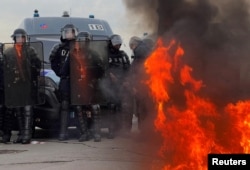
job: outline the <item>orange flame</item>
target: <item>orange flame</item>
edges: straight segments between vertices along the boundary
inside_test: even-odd
[[[168,170],[177,170],[181,169],[194,170],[203,170],[207,169],[207,154],[212,153],[249,153],[250,139],[250,108],[250,101],[240,102],[235,105],[229,104],[225,109],[223,114],[219,113],[215,105],[209,100],[198,96],[198,92],[204,86],[202,81],[196,81],[191,75],[192,69],[189,65],[181,64],[181,58],[184,54],[184,50],[173,39],[169,45],[165,47],[163,41],[159,38],[156,48],[145,62],[144,65],[149,78],[146,82],[150,89],[152,97],[156,103],[157,115],[154,123],[156,131],[160,133],[163,139],[163,143],[159,151],[159,155],[167,161],[163,169]],[[170,86],[175,86],[175,84],[182,86],[183,92],[183,96],[185,99],[185,108],[179,108],[175,102],[171,101]],[[174,54],[172,55],[173,49],[176,49]],[[225,146],[225,140],[228,143]],[[229,133],[224,133],[229,130]]]
[[[230,129],[231,135],[235,136],[233,137],[235,138],[231,139],[231,143],[235,146],[231,148],[234,149],[234,152],[250,153],[250,107],[250,101],[239,101],[239,102],[234,105],[235,104],[228,104],[226,108],[225,109],[228,114],[230,118]],[[238,149],[237,147],[238,145]]]
[[[18,43],[14,45],[16,52],[17,56],[16,60],[17,58],[17,64],[18,70],[20,73],[21,79],[24,80],[25,80],[25,77],[23,69],[24,69],[23,66],[23,60],[22,56],[23,58],[22,54],[23,56],[22,51],[23,45],[19,43]]]
[[[75,61],[77,66],[76,69],[78,70],[78,74],[81,75],[81,78],[85,78],[87,73],[85,72],[87,72],[86,67],[86,63],[84,61],[84,57],[81,57],[85,54],[84,53],[80,48],[80,46],[79,42],[76,42],[75,45],[75,49],[73,53],[73,56],[76,61]]]
[[[167,92],[168,90],[166,89],[165,82],[169,83],[173,83],[173,79],[171,76],[171,72],[172,64],[169,62],[168,61],[170,60],[169,56],[165,56],[165,55],[169,49],[166,48],[162,46],[163,44],[163,42],[161,40],[158,42],[160,46],[157,50],[158,51],[153,52],[148,60],[146,60],[145,65],[147,68],[147,72],[148,72],[154,75],[155,76],[151,76],[150,80],[146,83],[148,83],[151,90],[153,96],[155,96],[157,101],[160,102],[165,102],[169,100],[169,95]],[[149,67],[151,66],[158,66],[156,67]]]

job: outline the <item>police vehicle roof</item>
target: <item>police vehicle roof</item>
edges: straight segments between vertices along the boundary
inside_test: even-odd
[[[75,25],[79,30],[80,31],[87,31],[91,33],[93,35],[108,36],[112,35],[112,30],[106,20],[90,18],[72,17],[34,17],[32,18],[25,18],[21,23],[19,27],[23,28],[26,30],[28,35],[42,35],[49,34],[60,35],[60,32],[61,28],[70,23]]]
[[[92,34],[93,40],[108,40],[109,38],[113,33],[111,28],[107,21],[100,19],[93,18],[75,17],[32,17],[30,18],[24,18],[20,25],[19,24],[19,28],[23,28],[27,33],[29,36],[31,42],[37,41],[41,41],[43,42],[44,54],[44,60],[48,62],[49,62],[49,56],[51,49],[54,45],[55,44],[60,42],[61,30],[61,28],[65,26],[67,24],[74,24],[75,27],[77,27],[79,32],[84,31],[86,31]]]

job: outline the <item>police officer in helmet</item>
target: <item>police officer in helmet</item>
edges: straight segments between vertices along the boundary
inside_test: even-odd
[[[77,114],[78,118],[81,135],[78,141],[83,141],[88,140],[90,136],[90,132],[93,126],[93,133],[94,141],[97,142],[101,141],[100,126],[100,108],[99,101],[98,97],[99,93],[97,89],[99,80],[103,77],[104,73],[104,68],[102,59],[100,55],[95,51],[90,48],[90,45],[92,41],[92,36],[89,32],[83,31],[85,32],[79,32],[78,37],[77,35],[77,40],[74,45],[74,49],[71,55],[71,63],[75,63],[70,67],[71,71],[71,80],[73,85],[71,93],[72,97],[72,104],[77,103],[81,105],[76,105]]]
[[[60,97],[61,106],[60,113],[60,129],[59,140],[67,140],[68,138],[67,127],[68,129],[68,116],[70,109],[70,62],[69,58],[70,48],[71,44],[75,42],[76,37],[78,33],[78,29],[72,24],[66,24],[61,30],[61,43],[55,45],[52,49],[50,56],[51,67],[52,69],[58,77],[60,77],[59,87]]]
[[[89,140],[91,135],[90,136],[90,131],[88,121],[87,114],[85,110],[86,108],[86,106],[75,104],[74,103],[71,105],[75,105],[76,116],[78,121],[78,127],[80,131],[79,143],[80,142],[81,142]],[[75,59],[77,64],[81,64],[82,61],[79,59],[82,58],[81,48],[82,50],[84,43],[86,47],[86,45],[92,38],[92,36],[87,32],[79,32],[76,38],[76,40],[74,44],[72,46],[73,50],[71,50],[71,61]],[[71,67],[71,71],[74,70],[73,76],[81,76],[79,72],[77,72],[81,70],[76,70],[76,73],[74,68],[72,69]],[[71,82],[75,84],[76,82],[75,83],[73,82],[75,79],[71,77]],[[76,67],[78,66],[74,66],[72,67]],[[78,87],[76,88],[80,88],[82,87]],[[71,92],[72,94],[72,91]]]
[[[5,96],[5,103],[7,108],[6,117],[4,121],[6,125],[3,126],[7,129],[4,132],[4,143],[10,141],[11,133],[11,127],[10,125],[12,121],[11,119],[14,112],[16,112],[17,120],[18,120],[19,134],[17,140],[13,142],[19,143],[26,144],[30,143],[32,135],[33,125],[33,107],[36,103],[38,86],[38,78],[42,66],[41,61],[38,57],[36,50],[28,44],[28,35],[24,29],[19,28],[15,30],[12,36],[14,43],[13,48],[9,48],[4,51],[4,71],[7,73],[4,73],[5,93],[9,92]],[[11,100],[15,100],[18,97],[17,102],[13,104],[6,99],[11,98]]]
[[[109,49],[109,65],[108,74],[110,81],[110,86],[109,88],[113,91],[110,96],[110,109],[112,114],[111,115],[111,119],[112,123],[110,123],[109,129],[109,133],[108,138],[113,138],[114,136],[114,130],[118,127],[115,127],[117,113],[121,113],[118,118],[122,124],[123,129],[130,125],[126,125],[130,124],[129,119],[131,111],[131,104],[127,103],[131,100],[128,99],[129,90],[128,92],[128,83],[126,80],[127,75],[130,67],[130,61],[128,55],[123,50],[119,50],[123,42],[121,36],[117,34],[113,34],[110,38]]]
[[[144,125],[145,120],[148,116],[148,106],[146,102],[148,102],[147,100],[151,98],[149,96],[148,98],[148,93],[147,93],[149,90],[145,83],[141,83],[144,72],[144,63],[147,58],[150,54],[154,47],[154,42],[150,39],[140,39],[142,38],[136,36],[132,36],[129,42],[129,46],[133,53],[133,62],[131,63],[130,76],[132,78],[131,85],[135,101],[136,109],[136,115],[138,118],[138,127],[140,131],[145,130]]]

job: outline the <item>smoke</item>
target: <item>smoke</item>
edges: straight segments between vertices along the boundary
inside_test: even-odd
[[[158,17],[156,9],[157,9],[157,1],[153,0],[147,0],[145,3],[144,0],[135,0],[137,1],[131,0],[123,0],[123,2],[127,8],[126,7],[127,13],[127,21],[128,19],[130,23],[127,29],[128,30],[129,29],[138,34],[144,35],[142,34],[145,33],[152,34],[157,32],[157,29],[158,25],[156,24],[158,20]]]
[[[149,27],[154,28],[154,33],[163,38],[166,43],[175,38],[185,50],[184,62],[193,68],[193,75],[195,78],[203,81],[205,86],[202,90],[202,94],[211,99],[218,105],[224,105],[230,102],[234,102],[240,99],[248,99],[250,92],[249,88],[250,82],[250,71],[249,56],[250,34],[249,5],[247,0],[222,0],[220,1],[214,0],[141,0],[137,1],[127,0],[122,0],[127,7],[128,15],[131,16],[131,20],[137,16],[143,16],[141,22],[146,23]]]
[[[245,0],[176,0],[138,0],[140,1],[123,0],[127,6],[128,16],[131,16],[131,21],[137,16],[144,16],[140,23],[148,23],[148,25],[155,25],[154,32],[158,38],[162,38],[166,45],[173,39],[177,41],[185,51],[181,65],[188,65],[192,67],[192,76],[197,80],[202,80],[204,86],[199,92],[198,96],[209,100],[216,105],[221,117],[218,121],[214,121],[216,134],[219,142],[227,144],[231,139],[223,134],[228,131],[231,137],[230,128],[234,127],[229,119],[230,115],[223,113],[225,107],[230,103],[235,103],[240,100],[245,100],[250,99],[250,28],[249,5],[249,1]],[[184,89],[181,83],[175,83],[172,87],[168,88],[171,101],[165,104],[168,106],[182,106],[177,109],[185,109],[186,99],[184,95]],[[146,131],[150,141],[156,138],[148,130],[152,127],[145,127]],[[150,106],[150,101],[145,101],[147,107],[154,109],[152,103]],[[133,80],[139,82],[143,76],[137,74],[137,79]],[[168,111],[166,114],[171,123],[171,115]],[[172,157],[179,152],[170,153],[166,153]],[[178,74],[176,74],[173,80],[179,80]],[[186,139],[181,136],[179,140],[182,142]],[[205,121],[199,118],[203,127]],[[145,126],[151,126],[148,122]],[[155,18],[149,17],[157,15]],[[150,115],[155,115],[152,111]],[[170,139],[170,141],[175,141],[175,139]],[[166,127],[172,126],[167,124]],[[151,110],[147,108],[149,113]],[[169,146],[165,145],[166,149]]]

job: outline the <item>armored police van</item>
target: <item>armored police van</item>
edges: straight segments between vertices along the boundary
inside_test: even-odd
[[[34,119],[34,125],[41,128],[46,129],[50,129],[54,127],[59,127],[58,125],[59,113],[60,105],[58,97],[58,87],[59,77],[52,71],[50,66],[49,57],[52,47],[56,44],[60,42],[61,28],[68,24],[72,24],[76,26],[80,31],[86,31],[93,35],[93,40],[107,40],[113,33],[111,28],[107,21],[100,19],[96,19],[93,17],[86,18],[80,17],[71,17],[66,13],[61,17],[33,17],[24,19],[19,26],[19,28],[23,28],[27,33],[29,37],[31,42],[41,41],[43,44],[44,65],[44,69],[40,76],[45,78],[44,84],[45,88],[45,103],[34,108],[35,115]]]

